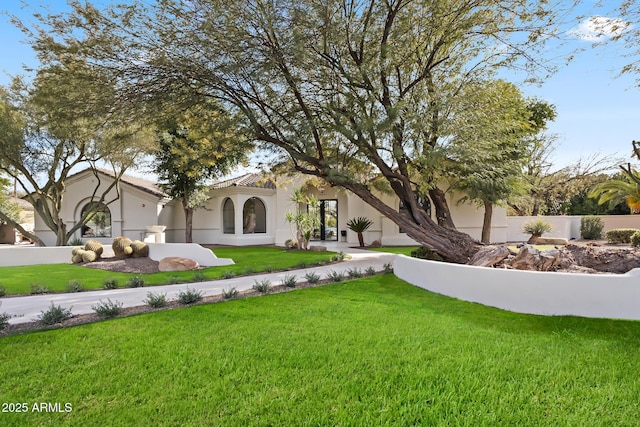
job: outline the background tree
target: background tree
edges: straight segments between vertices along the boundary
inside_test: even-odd
[[[632,214],[640,214],[640,173],[628,163],[625,165],[621,165],[622,173],[618,178],[610,179],[596,185],[589,194],[589,197],[597,198],[600,205],[608,203],[610,208],[612,208],[619,204],[624,203],[628,206]],[[635,157],[640,161],[640,142],[636,141],[632,141],[633,149]]]
[[[12,201],[7,190],[8,190],[10,183],[7,179],[0,175],[0,225],[4,225],[8,223],[15,223],[19,222],[21,209],[16,203]],[[2,219],[7,217],[7,220]]]
[[[438,188],[448,136],[447,127],[462,87],[490,78],[500,67],[511,66],[530,71],[544,63],[540,51],[552,38],[566,10],[554,2],[523,2],[519,0],[367,0],[290,0],[271,2],[242,0],[231,2],[162,0],[150,7],[140,3],[113,6],[101,12],[89,4],[73,2],[71,14],[43,18],[43,24],[32,40],[36,50],[56,53],[74,52],[83,56],[87,63],[117,77],[122,101],[170,98],[172,93],[190,88],[194,100],[215,97],[233,106],[247,117],[255,138],[280,154],[287,153],[298,172],[324,178],[329,184],[346,188],[404,229],[407,235],[451,261],[464,262],[479,248],[473,238],[453,230],[445,200]],[[367,183],[377,176],[382,176],[406,208],[403,214],[377,197]],[[438,223],[433,222],[418,202],[417,194],[429,194],[435,206]],[[359,169],[362,164],[371,165],[373,171]]]
[[[166,122],[162,124],[158,134],[158,149],[154,154],[154,171],[158,175],[162,188],[172,197],[180,200],[185,214],[185,241],[190,244],[193,240],[192,229],[194,209],[204,205],[208,197],[208,189],[206,185],[210,180],[228,173],[234,167],[245,160],[251,145],[238,117],[229,113],[213,102],[194,106],[181,112],[171,107],[165,107]]]

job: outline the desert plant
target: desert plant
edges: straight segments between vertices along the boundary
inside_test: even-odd
[[[80,292],[84,290],[84,287],[80,281],[76,280],[70,280],[67,287],[68,292]]]
[[[9,314],[5,312],[4,313],[0,313],[0,331],[4,330],[5,329],[9,326],[9,322],[8,321],[12,316]]]
[[[638,229],[613,229],[605,232],[606,239],[611,243],[630,243],[631,237],[634,233],[638,231]]]
[[[143,302],[154,308],[161,308],[167,306],[168,302],[166,298],[166,293],[159,293],[147,292],[147,298]]]
[[[316,284],[320,281],[320,277],[317,273],[313,272],[307,272],[304,277],[307,281],[312,284]]]
[[[96,259],[99,259],[102,255],[104,249],[102,243],[96,240],[92,239],[86,242],[84,246],[84,250],[91,251],[93,251],[96,255]]]
[[[227,271],[223,272],[221,277],[224,279],[230,279],[236,276],[236,273],[232,271]]]
[[[429,260],[436,261],[444,261],[444,259],[436,252],[424,246],[421,246],[416,249],[411,251],[410,256],[416,258]]]
[[[98,257],[96,253],[90,250],[84,250],[81,255],[82,259],[83,262],[87,263],[96,261]]]
[[[389,273],[393,273],[393,265],[390,263],[385,263],[383,267],[383,269],[384,273],[388,274]]]
[[[263,267],[263,271],[267,273],[270,273],[274,271],[274,267],[270,265],[267,265]]]
[[[303,261],[300,261],[296,266],[296,268],[301,269],[307,268],[308,266],[307,262]]]
[[[70,246],[83,246],[84,244],[84,243],[82,239],[83,238],[75,237],[70,240],[69,241],[67,245]]]
[[[47,286],[35,283],[30,285],[30,293],[34,295],[51,293],[50,292],[50,290]]]
[[[537,219],[537,220],[525,223],[523,226],[523,231],[528,234],[531,234],[531,236],[527,243],[531,244],[535,244],[538,238],[542,236],[543,234],[552,230],[553,226],[546,221],[541,219]]]
[[[114,289],[118,288],[118,283],[117,279],[111,278],[107,279],[106,278],[103,282],[103,288],[106,289]]]
[[[370,266],[365,269],[365,275],[370,276],[372,276],[376,274],[376,271],[374,267],[372,266]]]
[[[60,305],[55,306],[52,301],[49,309],[45,311],[41,311],[41,313],[38,317],[40,323],[44,325],[52,325],[60,323],[72,317],[71,308],[67,309],[63,309]]]
[[[186,305],[193,304],[202,300],[203,299],[203,295],[201,291],[191,289],[191,288],[187,287],[184,291],[180,291],[177,298],[180,303]]]
[[[237,289],[234,287],[230,288],[226,288],[222,290],[222,295],[224,299],[231,299],[235,298],[238,294],[239,293]]]
[[[294,288],[296,285],[297,281],[297,277],[294,275],[290,275],[286,274],[282,281],[282,285],[289,288]]]
[[[604,224],[601,218],[594,216],[585,216],[581,218],[581,223],[580,230],[581,238],[587,240],[594,240],[602,238],[602,232],[604,228]]]
[[[255,283],[252,288],[257,291],[262,293],[265,294],[269,292],[271,288],[271,284],[269,280],[267,279],[262,279],[264,280],[260,281],[255,280]]]
[[[100,317],[104,319],[108,318],[112,318],[117,316],[122,312],[123,303],[118,301],[112,302],[109,298],[107,302],[100,300],[99,299],[99,303],[91,307],[96,313]]]
[[[640,246],[640,231],[636,231],[631,237],[630,240],[631,246],[636,247]]]
[[[359,245],[360,247],[364,247],[366,245],[364,243],[363,232],[370,228],[371,224],[372,226],[374,222],[365,217],[358,217],[356,218],[349,219],[346,225],[350,230],[356,232],[358,237]]]
[[[347,270],[347,274],[350,279],[352,279],[361,278],[363,275],[362,271],[360,269],[356,268],[351,268]]]
[[[166,283],[169,284],[177,284],[184,283],[184,279],[178,276],[168,276],[166,279]]]
[[[126,286],[130,288],[143,287],[145,283],[145,281],[143,277],[139,276],[135,276],[128,279]]]
[[[347,256],[343,251],[339,251],[336,255],[333,256],[331,260],[334,261],[343,261],[346,257]]]
[[[340,282],[344,279],[344,275],[342,272],[332,271],[328,273],[327,274],[327,279],[328,279],[333,282],[338,283],[336,282]]]
[[[253,268],[249,267],[246,267],[242,272],[243,275],[250,275],[255,273],[255,270]]]
[[[206,281],[207,279],[206,275],[201,271],[196,271],[193,273],[192,280],[194,282],[199,282]]]
[[[135,258],[139,258],[148,257],[149,255],[149,247],[147,243],[137,240],[136,240],[131,243],[132,253],[132,257]]]
[[[125,258],[129,256],[133,253],[133,249],[131,247],[132,241],[128,238],[120,236],[115,238],[112,244],[112,248],[116,257],[119,258]]]
[[[296,242],[298,250],[307,250],[312,233],[314,229],[320,226],[320,219],[315,213],[319,205],[318,199],[312,196],[305,195],[302,189],[296,189],[291,196],[290,201],[294,203],[295,208],[295,212],[286,212],[285,219],[290,225],[292,234],[295,238],[291,240]]]

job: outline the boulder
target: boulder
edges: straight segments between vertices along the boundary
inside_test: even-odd
[[[375,240],[368,246],[371,248],[381,248],[382,246],[381,241],[379,240]]]
[[[196,261],[187,258],[177,257],[164,257],[159,262],[158,268],[160,272],[184,271],[196,269],[200,266]]]
[[[536,244],[541,245],[561,245],[565,246],[569,243],[567,239],[563,238],[545,237],[538,237],[536,243]]]
[[[325,246],[315,245],[313,245],[309,247],[309,251],[319,252],[326,251],[327,251],[327,247]]]
[[[477,266],[492,267],[499,263],[509,256],[510,252],[508,248],[503,246],[488,246],[480,249],[472,258],[469,262],[469,265]]]

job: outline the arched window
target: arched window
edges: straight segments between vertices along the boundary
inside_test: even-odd
[[[264,203],[259,199],[255,197],[252,197],[245,202],[243,209],[243,234],[262,233],[266,233],[266,211]]]
[[[81,218],[87,218],[87,220],[81,228],[81,237],[112,237],[112,223],[110,210],[104,203],[98,202],[88,202],[82,209],[81,214]]]
[[[418,203],[425,211],[426,213],[430,218],[431,214],[431,202],[429,198],[427,197],[418,196]],[[407,209],[404,205],[402,201],[400,201],[399,206],[399,212],[407,211]],[[405,233],[405,231],[400,227],[399,229],[399,233]]]
[[[230,198],[226,198],[223,205],[223,234],[235,234],[235,211],[233,202]]]

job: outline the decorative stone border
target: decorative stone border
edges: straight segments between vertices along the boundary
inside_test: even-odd
[[[570,315],[597,318],[608,318],[640,320],[640,269],[635,269],[625,274],[618,275],[610,274],[584,274],[522,271],[469,266],[424,260],[398,255],[394,263],[394,272],[400,279],[427,290],[459,299],[520,313],[544,315]]]

